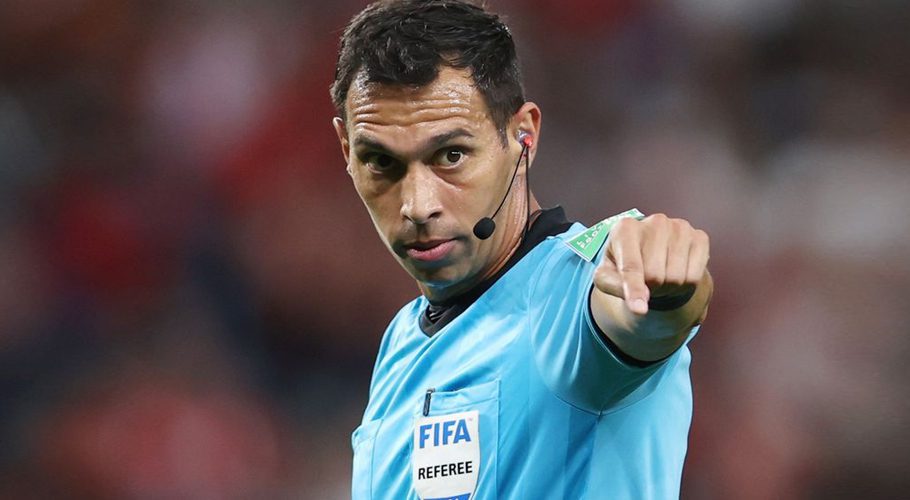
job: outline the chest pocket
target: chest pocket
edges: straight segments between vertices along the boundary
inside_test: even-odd
[[[499,379],[489,382],[452,391],[440,391],[431,393],[429,401],[422,401],[414,419],[416,427],[420,422],[433,421],[435,417],[442,417],[448,415],[469,415],[476,411],[478,419],[478,437],[480,453],[476,488],[470,498],[496,498],[497,486],[497,459],[499,436],[499,416],[500,384]],[[434,432],[427,430],[424,437],[428,440],[436,439],[444,440],[445,431]],[[417,481],[419,472],[415,465],[415,444],[412,439],[412,480]],[[434,471],[438,476],[439,470]]]
[[[373,420],[358,427],[352,434],[353,461],[352,480],[352,500],[371,500],[372,473],[372,465],[375,439],[382,420]]]

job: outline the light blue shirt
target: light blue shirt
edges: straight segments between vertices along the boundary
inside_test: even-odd
[[[416,499],[412,467],[414,447],[433,442],[428,425],[415,443],[415,427],[428,417],[477,411],[479,436],[461,435],[479,445],[476,491],[452,493],[448,498],[499,499],[677,499],[692,413],[689,349],[684,346],[662,362],[639,368],[621,361],[603,341],[591,319],[588,300],[597,259],[590,263],[574,253],[564,241],[586,229],[576,222],[566,233],[546,238],[519,261],[458,317],[430,338],[420,330],[419,319],[428,302],[421,296],[407,305],[394,317],[383,338],[374,369],[367,408],[361,425],[354,431],[353,499]],[[443,466],[427,474],[464,472],[464,466]]]

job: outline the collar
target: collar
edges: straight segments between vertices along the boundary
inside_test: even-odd
[[[428,336],[432,336],[457,317],[472,304],[518,262],[534,248],[548,237],[563,233],[571,227],[572,222],[568,221],[563,208],[558,206],[553,208],[541,210],[533,221],[529,229],[516,250],[503,267],[492,276],[464,293],[443,302],[429,303],[420,317],[419,324],[422,331]]]

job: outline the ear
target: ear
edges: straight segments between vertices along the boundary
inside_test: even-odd
[[[529,150],[530,159],[533,160],[538,145],[540,140],[540,136],[542,117],[540,107],[532,102],[525,102],[513,116],[509,128],[510,142],[514,141],[520,152],[521,145],[517,139],[521,133],[529,134],[533,142]]]
[[[345,124],[343,120],[339,117],[335,117],[332,122],[341,147],[345,162],[348,166],[348,171],[350,174],[350,144]]]

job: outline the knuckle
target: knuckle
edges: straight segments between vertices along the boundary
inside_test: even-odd
[[[686,284],[697,285],[702,281],[706,268],[701,267],[688,270],[686,280]]]
[[[610,270],[603,266],[599,266],[595,271],[594,278],[601,280],[606,280],[610,278],[613,274]]]
[[[672,219],[673,228],[681,232],[688,231],[692,231],[693,227],[689,221],[685,219],[681,219]]]
[[[684,285],[686,282],[686,277],[685,273],[675,272],[668,272],[665,278],[664,284],[678,286]]]
[[[642,221],[650,226],[659,226],[666,225],[670,219],[666,214],[662,213],[656,213],[647,217]]]
[[[646,279],[654,279],[662,281],[666,274],[667,270],[665,258],[662,258],[655,255],[646,255],[642,262],[643,268],[643,273]]]
[[[616,234],[622,234],[632,229],[638,221],[633,218],[629,217],[627,218],[623,218],[616,222],[613,227],[611,233]]]
[[[650,267],[644,271],[643,275],[646,282],[658,284],[662,284],[666,277],[665,270],[654,267]]]
[[[624,274],[643,274],[643,270],[642,270],[641,266],[636,263],[624,263],[620,268],[620,272]]]

